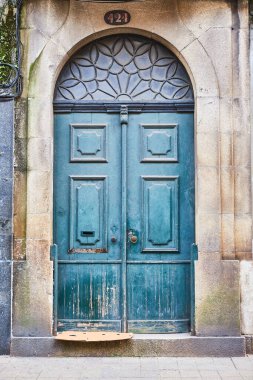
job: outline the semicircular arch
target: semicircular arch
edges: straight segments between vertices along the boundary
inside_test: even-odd
[[[193,102],[194,96],[191,81],[185,68],[177,56],[170,50],[159,42],[146,37],[132,34],[120,34],[103,37],[89,43],[74,53],[66,63],[61,71],[56,84],[54,101],[73,101],[77,102],[88,101],[136,101],[181,102]]]

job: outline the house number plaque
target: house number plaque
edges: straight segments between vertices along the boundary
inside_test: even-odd
[[[122,10],[112,10],[114,11],[110,11],[105,14],[104,19],[107,24],[114,25],[124,25],[130,22],[131,18],[131,16],[129,12]]]

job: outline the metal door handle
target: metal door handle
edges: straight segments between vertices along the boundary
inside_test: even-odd
[[[137,236],[133,235],[130,237],[130,242],[134,244],[136,244],[138,240]]]
[[[133,243],[131,244],[136,244],[138,240],[138,237],[136,236],[134,231],[133,230],[129,230],[128,232],[128,236],[129,242]]]

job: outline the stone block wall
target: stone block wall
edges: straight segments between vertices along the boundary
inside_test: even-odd
[[[12,226],[12,219],[13,179],[13,121],[14,105],[13,100],[1,99],[0,104],[0,134],[1,138],[0,147],[0,322],[0,355],[8,354],[10,347],[11,325],[11,304],[12,296],[11,292],[12,288],[11,280],[12,268],[12,235],[13,231]]]

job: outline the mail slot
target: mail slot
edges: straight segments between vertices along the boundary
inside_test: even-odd
[[[95,235],[95,231],[81,231],[81,236],[84,237],[94,237]]]

